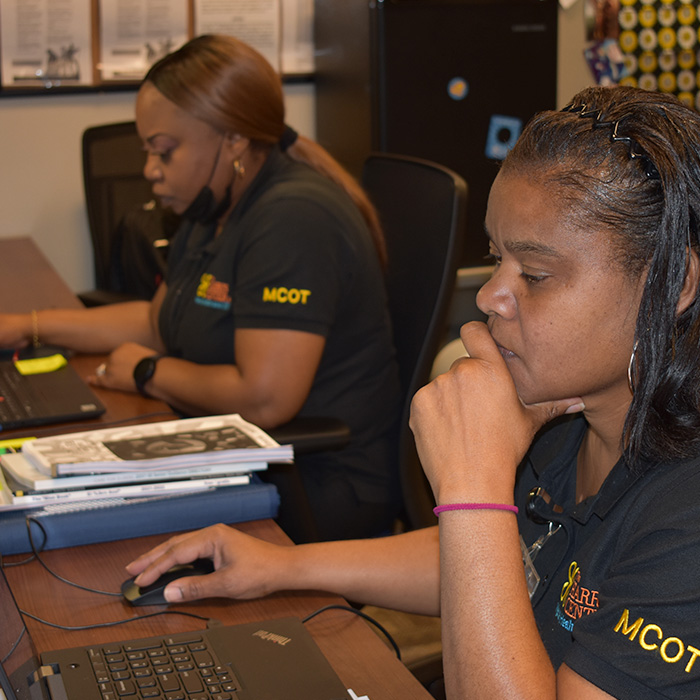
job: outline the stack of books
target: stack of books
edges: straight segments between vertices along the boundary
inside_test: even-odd
[[[223,487],[248,484],[252,473],[265,470],[270,462],[292,462],[293,452],[291,445],[281,446],[264,431],[235,414],[141,424],[132,426],[67,434],[24,441],[19,450],[7,452],[0,457],[0,510],[17,510],[105,499],[163,496],[211,490]]]

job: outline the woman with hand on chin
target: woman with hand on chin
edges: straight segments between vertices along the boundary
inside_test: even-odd
[[[136,123],[146,154],[144,173],[158,199],[185,219],[170,247],[166,279],[150,302],[135,302],[82,310],[40,310],[32,315],[0,315],[0,346],[22,347],[37,337],[42,342],[110,356],[93,377],[94,384],[111,389],[140,392],[164,401],[184,415],[237,413],[263,428],[273,428],[297,416],[331,416],[344,422],[351,430],[351,444],[341,450],[305,456],[297,462],[322,539],[369,536],[388,531],[399,508],[392,440],[400,397],[382,270],[385,257],[384,241],[375,210],[357,183],[324,149],[285,126],[283,92],[279,75],[257,51],[232,37],[204,35],[196,38],[152,66],[137,94]],[[293,536],[294,513],[285,522]]]
[[[489,323],[465,325],[461,335],[469,355],[415,395],[411,420],[420,455],[437,501],[440,526],[380,539],[278,548],[222,526],[172,538],[127,566],[146,585],[176,562],[211,556],[217,570],[208,576],[174,581],[165,593],[172,602],[214,596],[249,598],[284,589],[326,589],[356,601],[441,616],[447,698],[520,698],[586,700],[605,698],[696,698],[700,696],[700,634],[695,620],[700,604],[697,569],[700,558],[700,325],[698,239],[700,220],[700,116],[670,96],[628,88],[591,88],[580,93],[564,111],[537,114],[507,157],[491,191],[485,224],[496,269],[477,297]]]

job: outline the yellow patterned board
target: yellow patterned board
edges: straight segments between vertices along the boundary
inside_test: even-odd
[[[696,0],[621,0],[618,16],[619,26],[618,43],[623,55],[625,74],[619,81],[621,83],[675,94],[688,105],[700,110],[700,13]]]

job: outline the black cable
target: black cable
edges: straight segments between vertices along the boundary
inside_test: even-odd
[[[77,626],[66,626],[51,622],[38,617],[31,613],[20,609],[21,614],[42,624],[58,629],[70,631],[77,631],[94,629],[106,627],[112,627],[161,615],[181,615],[209,621],[209,617],[196,614],[185,611],[175,610],[168,610],[158,611],[116,621]]]
[[[23,614],[40,623],[63,630],[84,630],[115,626],[154,616],[169,614],[179,614],[205,620],[211,620],[207,617],[183,611],[169,610],[156,612],[112,622],[83,626],[64,626],[44,620],[26,611],[20,610]],[[121,597],[121,592],[111,592],[90,588],[66,579],[50,569],[41,557],[35,545],[31,529],[31,522],[35,523],[40,529],[45,538],[42,547],[46,544],[47,534],[42,524],[34,518],[28,517],[24,521],[27,527],[30,544],[33,552],[33,556],[47,572],[62,582],[82,590],[99,594],[116,597]],[[385,627],[369,615],[358,609],[351,606],[333,604],[320,608],[300,620],[305,623],[322,613],[331,610],[340,610],[353,613],[373,625],[380,630],[392,647],[398,659],[401,660],[401,653],[398,645]],[[2,559],[0,554],[0,566],[2,566]],[[24,563],[32,558],[15,564]]]
[[[26,626],[23,627],[17,639],[12,646],[6,655],[0,660],[0,664],[4,664],[12,655],[18,646],[27,630]]]
[[[66,584],[88,592],[115,597],[122,597],[121,592],[115,592],[105,591],[84,586],[75,582],[69,580],[61,576],[52,570],[44,561],[36,547],[31,529],[31,522],[35,523],[40,529],[44,537],[44,541],[42,547],[46,545],[47,534],[42,523],[38,519],[27,516],[25,520],[25,524],[27,528],[30,545],[32,549],[33,555],[36,559],[46,571],[60,581]]]
[[[9,568],[24,565],[31,562],[37,557],[33,554],[27,558],[20,561],[14,562],[4,562],[2,554],[0,552],[0,568]]]
[[[326,611],[335,609],[353,613],[359,616],[379,629],[385,636],[393,648],[398,659],[401,660],[401,653],[397,644],[390,633],[376,620],[366,613],[351,606],[336,604],[333,604],[323,607],[311,613],[301,620],[303,624],[310,620],[317,615]]]
[[[22,614],[42,624],[59,629],[70,631],[74,631],[96,629],[104,627],[112,627],[150,617],[161,615],[181,615],[209,621],[209,617],[185,611],[173,610],[158,611],[116,621],[79,626],[65,626],[45,620],[25,610],[19,609]],[[34,518],[26,517],[25,522],[27,527],[30,544],[34,553],[33,557],[43,566],[46,571],[60,581],[76,588],[90,592],[116,597],[122,597],[121,592],[109,592],[87,587],[64,578],[49,568],[40,555],[36,548],[31,530],[31,523],[34,522],[42,532],[45,545],[47,534],[42,524]],[[10,653],[10,655],[21,639],[21,634]],[[2,560],[0,554],[0,565]]]

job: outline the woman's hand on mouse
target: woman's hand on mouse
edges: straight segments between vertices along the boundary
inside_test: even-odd
[[[271,544],[224,525],[219,524],[194,532],[176,536],[164,542],[127,565],[126,570],[136,578],[135,583],[140,586],[148,586],[174,565],[188,563],[199,558],[209,558],[214,562],[215,571],[205,576],[189,576],[169,583],[164,592],[167,602],[184,602],[207,598],[222,597],[245,599],[260,597],[284,587],[285,583],[279,579],[286,566],[286,560],[293,548]]]

